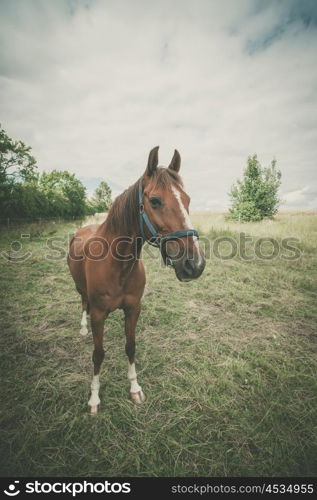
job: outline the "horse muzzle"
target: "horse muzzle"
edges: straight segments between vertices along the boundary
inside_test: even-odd
[[[185,282],[189,281],[194,280],[200,277],[204,270],[206,262],[204,257],[201,253],[197,253],[196,255],[191,257],[185,256],[181,258],[174,258],[170,256],[165,252],[162,252],[162,256],[165,264],[170,266],[174,268],[176,276],[180,281]]]
[[[180,262],[174,263],[174,267],[176,275],[179,280],[183,282],[194,280],[200,277],[204,270],[206,261],[204,257],[200,254],[191,258],[185,258]]]

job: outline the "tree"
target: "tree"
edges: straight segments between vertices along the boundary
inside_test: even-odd
[[[52,172],[39,174],[35,158],[31,155],[31,147],[27,146],[21,141],[15,141],[9,137],[0,124],[0,218],[37,218],[66,217],[81,217],[86,214],[107,210],[111,203],[111,188],[103,181],[96,190],[93,202],[87,202],[85,186],[74,175],[66,171],[53,170]]]
[[[25,181],[36,180],[36,160],[30,153],[31,147],[27,146],[21,141],[14,141],[8,136],[0,124],[0,184],[13,182],[18,180]]]
[[[280,201],[278,197],[278,192],[281,182],[281,173],[276,166],[276,161],[274,158],[269,167],[262,167],[255,154],[252,157],[248,156],[247,165],[244,171],[242,181],[238,180],[231,188],[230,194],[232,205],[229,211],[229,218],[234,220],[247,221],[259,221],[266,217],[271,218],[276,214]]]
[[[39,188],[45,195],[49,201],[49,211],[48,215],[53,216],[81,216],[85,214],[86,210],[86,189],[81,182],[74,175],[66,171],[53,170],[51,173],[42,173],[39,179]]]
[[[112,202],[111,198],[112,194],[111,189],[107,183],[108,182],[102,181],[101,181],[98,187],[94,192],[94,195],[91,201],[91,204],[95,212],[103,212],[107,211],[110,207]]]
[[[31,148],[27,146],[21,141],[15,141],[9,137],[0,124],[0,211],[2,217],[12,216],[28,215],[28,210],[26,209],[24,201],[26,197],[23,195],[27,194],[33,207],[34,203],[32,196],[36,190],[36,184],[38,176],[36,171],[37,167],[35,158],[30,154]],[[24,192],[24,185],[28,184],[28,193]]]

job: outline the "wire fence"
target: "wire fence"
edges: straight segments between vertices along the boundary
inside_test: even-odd
[[[4,226],[8,227],[29,224],[42,224],[50,222],[59,223],[84,220],[87,216],[80,217],[72,216],[67,217],[44,217],[46,218],[38,217],[0,217],[0,226]]]
[[[89,215],[78,216],[40,217],[0,217],[0,227],[14,227],[22,225],[35,224],[56,223],[75,222],[97,223],[101,223],[107,216],[108,212],[102,212]]]

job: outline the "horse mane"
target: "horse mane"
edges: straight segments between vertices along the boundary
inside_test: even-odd
[[[106,220],[104,223],[104,228],[114,234],[126,236],[137,233],[139,228],[139,204],[138,195],[139,183],[141,180],[143,185],[145,177],[145,173],[142,177],[115,199],[110,209]],[[183,184],[181,178],[174,170],[162,167],[158,167],[153,173],[151,178],[159,185],[167,189],[176,183],[182,186]]]

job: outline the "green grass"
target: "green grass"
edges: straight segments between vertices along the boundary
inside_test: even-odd
[[[145,255],[147,283],[142,312],[137,329],[137,362],[138,378],[148,400],[142,407],[135,407],[128,399],[127,361],[124,352],[123,317],[119,310],[107,319],[105,339],[106,359],[103,366],[101,380],[102,413],[94,419],[86,413],[92,370],[92,339],[79,336],[81,310],[79,297],[69,274],[65,259],[49,260],[44,255],[53,252],[46,248],[46,239],[52,236],[61,238],[59,245],[66,251],[68,233],[74,229],[72,224],[46,225],[2,230],[1,250],[9,250],[11,240],[20,240],[20,232],[31,233],[31,239],[23,240],[24,248],[33,254],[24,262],[1,259],[1,352],[2,399],[0,420],[1,436],[1,475],[66,476],[245,476],[312,475],[316,473],[316,351],[314,347],[314,335],[316,331],[316,216],[283,214],[274,221],[243,225],[227,223],[222,215],[194,214],[193,220],[214,240],[223,235],[237,239],[241,230],[255,237],[272,236],[280,240],[287,236],[299,237],[300,257],[297,261],[253,259],[247,262],[238,257],[226,261],[211,256],[201,279],[190,283],[178,283],[172,270],[162,267],[159,260]]]

